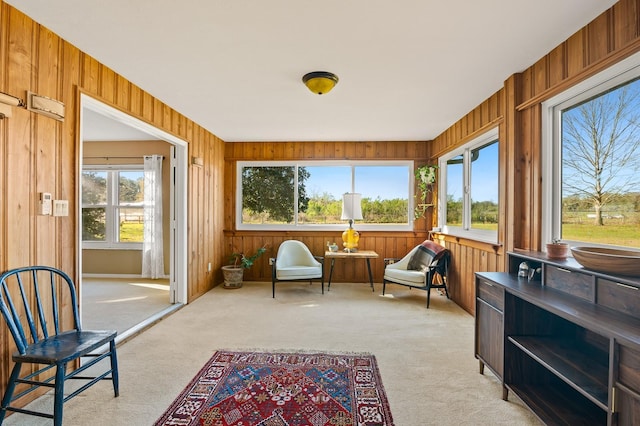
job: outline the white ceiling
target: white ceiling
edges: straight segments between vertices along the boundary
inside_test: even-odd
[[[270,0],[4,0],[225,141],[334,141],[431,140],[496,91],[511,74],[524,70],[610,6],[616,0],[393,0]],[[321,96],[310,93],[300,81],[306,72],[319,70],[335,72],[341,80],[332,92]]]
[[[157,140],[158,138],[135,128],[127,124],[122,123],[117,120],[88,108],[84,108],[83,112],[82,125],[83,132],[82,134],[83,142],[108,141],[142,141]]]

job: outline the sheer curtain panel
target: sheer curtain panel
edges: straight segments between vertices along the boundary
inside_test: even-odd
[[[162,196],[162,161],[163,157],[159,155],[144,156],[144,235],[142,265],[142,277],[156,279],[164,276],[163,233]]]

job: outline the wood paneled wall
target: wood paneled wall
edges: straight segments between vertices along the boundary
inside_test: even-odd
[[[271,268],[268,264],[268,257],[274,257],[281,242],[287,239],[298,239],[306,243],[315,255],[323,255],[327,241],[341,240],[341,233],[337,231],[323,232],[293,231],[288,232],[240,231],[235,230],[235,213],[236,165],[238,161],[267,160],[334,160],[338,159],[363,160],[391,159],[396,160],[413,160],[417,166],[424,164],[429,156],[427,143],[419,141],[399,142],[279,142],[273,143],[251,142],[238,142],[225,144],[225,245],[227,257],[234,249],[249,253],[253,252],[259,247],[267,243],[267,252],[251,269],[245,272],[245,280],[271,281]],[[382,282],[383,262],[382,257],[402,257],[413,247],[428,237],[428,231],[431,218],[416,220],[415,232],[362,232],[359,244],[360,248],[374,250],[381,255],[380,259],[370,261],[375,282]],[[364,282],[368,279],[365,261],[346,264],[341,261],[336,261],[332,282]]]
[[[506,227],[514,230],[513,238],[507,241],[507,247],[539,250],[542,246],[541,235],[541,186],[543,180],[541,158],[541,103],[546,100],[640,50],[640,0],[621,0],[524,71],[505,84],[509,88],[513,102],[508,112],[510,118],[507,124],[510,138],[507,142],[510,150],[509,165],[514,168],[513,186],[506,196],[514,201],[514,214],[507,216]]]
[[[504,252],[502,245],[494,245],[450,236],[438,235],[439,240],[452,252],[452,261],[448,281],[451,298],[464,309],[472,314],[475,309],[475,288],[473,278],[476,271],[493,271],[501,269],[500,265]],[[434,159],[470,141],[488,130],[499,126],[499,136],[501,143],[505,138],[503,125],[505,106],[505,90],[500,90],[462,118],[431,142],[431,153]],[[500,210],[500,216],[503,221],[505,208],[505,192],[501,191],[499,200]],[[504,170],[505,158],[502,142],[500,148],[500,170]],[[499,237],[502,242],[505,235],[502,224],[500,223]],[[503,172],[500,177],[501,187],[507,178]]]
[[[452,298],[468,312],[474,313],[474,275],[476,271],[505,270],[505,253],[515,248],[540,250],[541,246],[541,187],[543,178],[541,160],[541,102],[626,57],[640,50],[640,0],[622,0],[612,7],[523,72],[506,77],[504,87],[483,102],[426,145],[425,152],[420,152],[422,163],[433,163],[440,156],[462,145],[488,130],[498,126],[500,142],[500,208],[499,245],[486,244],[448,236],[438,236],[454,254],[450,280]],[[302,143],[263,144],[255,143],[227,144],[225,178],[225,244],[254,250],[267,236],[273,251],[285,238],[301,238],[318,252],[322,252],[326,241],[335,237],[334,233],[301,235],[292,233],[263,233],[259,235],[233,231],[235,160],[296,159],[373,158],[411,158],[412,150],[411,143],[319,143]],[[369,235],[363,235],[363,247],[370,245],[385,256],[392,257],[401,256],[411,246],[423,240],[433,219],[420,224],[414,235],[383,233],[373,236],[374,241],[368,241]],[[268,266],[262,265],[249,275],[249,279],[268,279]],[[339,280],[356,280],[363,275],[361,270],[350,273],[344,270],[335,276]],[[376,262],[374,279],[381,282],[382,262]]]
[[[457,147],[495,125],[499,125],[500,151],[500,203],[499,246],[479,247],[471,241],[446,237],[445,244],[452,250],[455,263],[452,277],[453,299],[468,311],[474,313],[474,272],[488,270],[505,270],[505,253],[515,248],[541,250],[542,185],[541,142],[541,103],[566,89],[640,50],[640,0],[621,0],[523,72],[509,77],[505,80],[504,87],[436,138],[431,145],[431,153],[436,157]]]
[[[12,7],[0,0],[0,91],[24,99],[27,90],[64,102],[67,115],[63,123],[19,108],[13,108],[13,117],[0,121],[0,271],[20,266],[40,264],[58,267],[77,279],[78,238],[77,225],[79,96],[81,91],[187,141],[190,155],[204,158],[204,166],[190,166],[188,173],[188,298],[192,301],[215,284],[214,274],[207,273],[207,264],[211,261],[215,272],[221,265],[223,246],[223,198],[224,142],[113,71]],[[38,192],[51,192],[55,199],[69,199],[70,216],[66,217],[36,216],[37,196]],[[0,326],[0,393],[4,393],[14,348],[5,326]]]
[[[269,270],[267,259],[285,238],[298,238],[306,242],[314,252],[322,252],[327,239],[335,239],[335,233],[256,233],[235,231],[233,220],[235,177],[235,162],[240,160],[291,159],[333,159],[410,158],[425,164],[497,124],[500,133],[501,191],[500,247],[448,237],[442,237],[454,255],[451,283],[453,299],[468,311],[473,312],[473,273],[477,270],[504,270],[504,252],[513,248],[539,249],[541,208],[540,103],[546,99],[640,49],[640,0],[622,0],[520,74],[506,77],[504,87],[428,144],[421,142],[340,142],[224,143],[218,138],[0,0],[0,91],[21,97],[28,90],[65,102],[67,112],[64,124],[14,107],[14,117],[0,121],[0,269],[36,263],[56,266],[76,277],[77,240],[76,229],[78,94],[80,90],[189,142],[189,155],[204,158],[204,166],[189,166],[188,266],[189,296],[191,301],[222,280],[220,273],[208,274],[206,264],[211,261],[215,272],[224,263],[232,245],[247,252],[267,242],[270,250],[246,278],[268,280]],[[365,233],[361,239],[363,247],[371,247],[385,256],[398,257],[426,237],[431,220],[425,220],[411,233]],[[37,192],[52,192],[55,198],[69,200],[71,215],[65,218],[42,217],[35,214]],[[0,382],[4,391],[12,348],[4,328],[0,328]],[[365,273],[363,267],[336,269],[336,280],[356,281]],[[381,281],[382,263],[374,264],[375,281]]]

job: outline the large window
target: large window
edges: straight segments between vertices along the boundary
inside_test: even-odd
[[[144,227],[143,223],[144,215],[144,171],[137,165],[135,168],[129,167],[102,168],[98,167],[85,167],[82,173],[82,227],[83,247],[88,248],[140,248],[144,237]]]
[[[441,157],[439,161],[440,176],[439,197],[439,225],[447,233],[485,241],[496,242],[499,216],[498,203],[498,169],[498,129],[496,128],[475,139],[464,146]]]
[[[409,213],[413,207],[412,192],[412,161],[368,162],[343,162],[239,162],[237,170],[237,205],[242,207],[237,210],[237,229],[309,229],[315,227],[326,229],[343,229],[347,221],[341,220],[342,194],[349,192],[362,193],[362,205],[363,219],[356,221],[357,229],[398,230],[411,230],[412,217]]]
[[[544,240],[561,239],[573,244],[606,245],[640,248],[640,55],[637,55],[590,79],[543,104],[544,125],[548,130],[544,141],[545,165],[544,176],[552,177],[545,182],[543,228]]]

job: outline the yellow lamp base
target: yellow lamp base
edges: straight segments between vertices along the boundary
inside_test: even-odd
[[[358,244],[359,240],[359,234],[356,230],[351,227],[347,228],[342,234],[343,244],[345,251],[350,252],[357,251]]]

